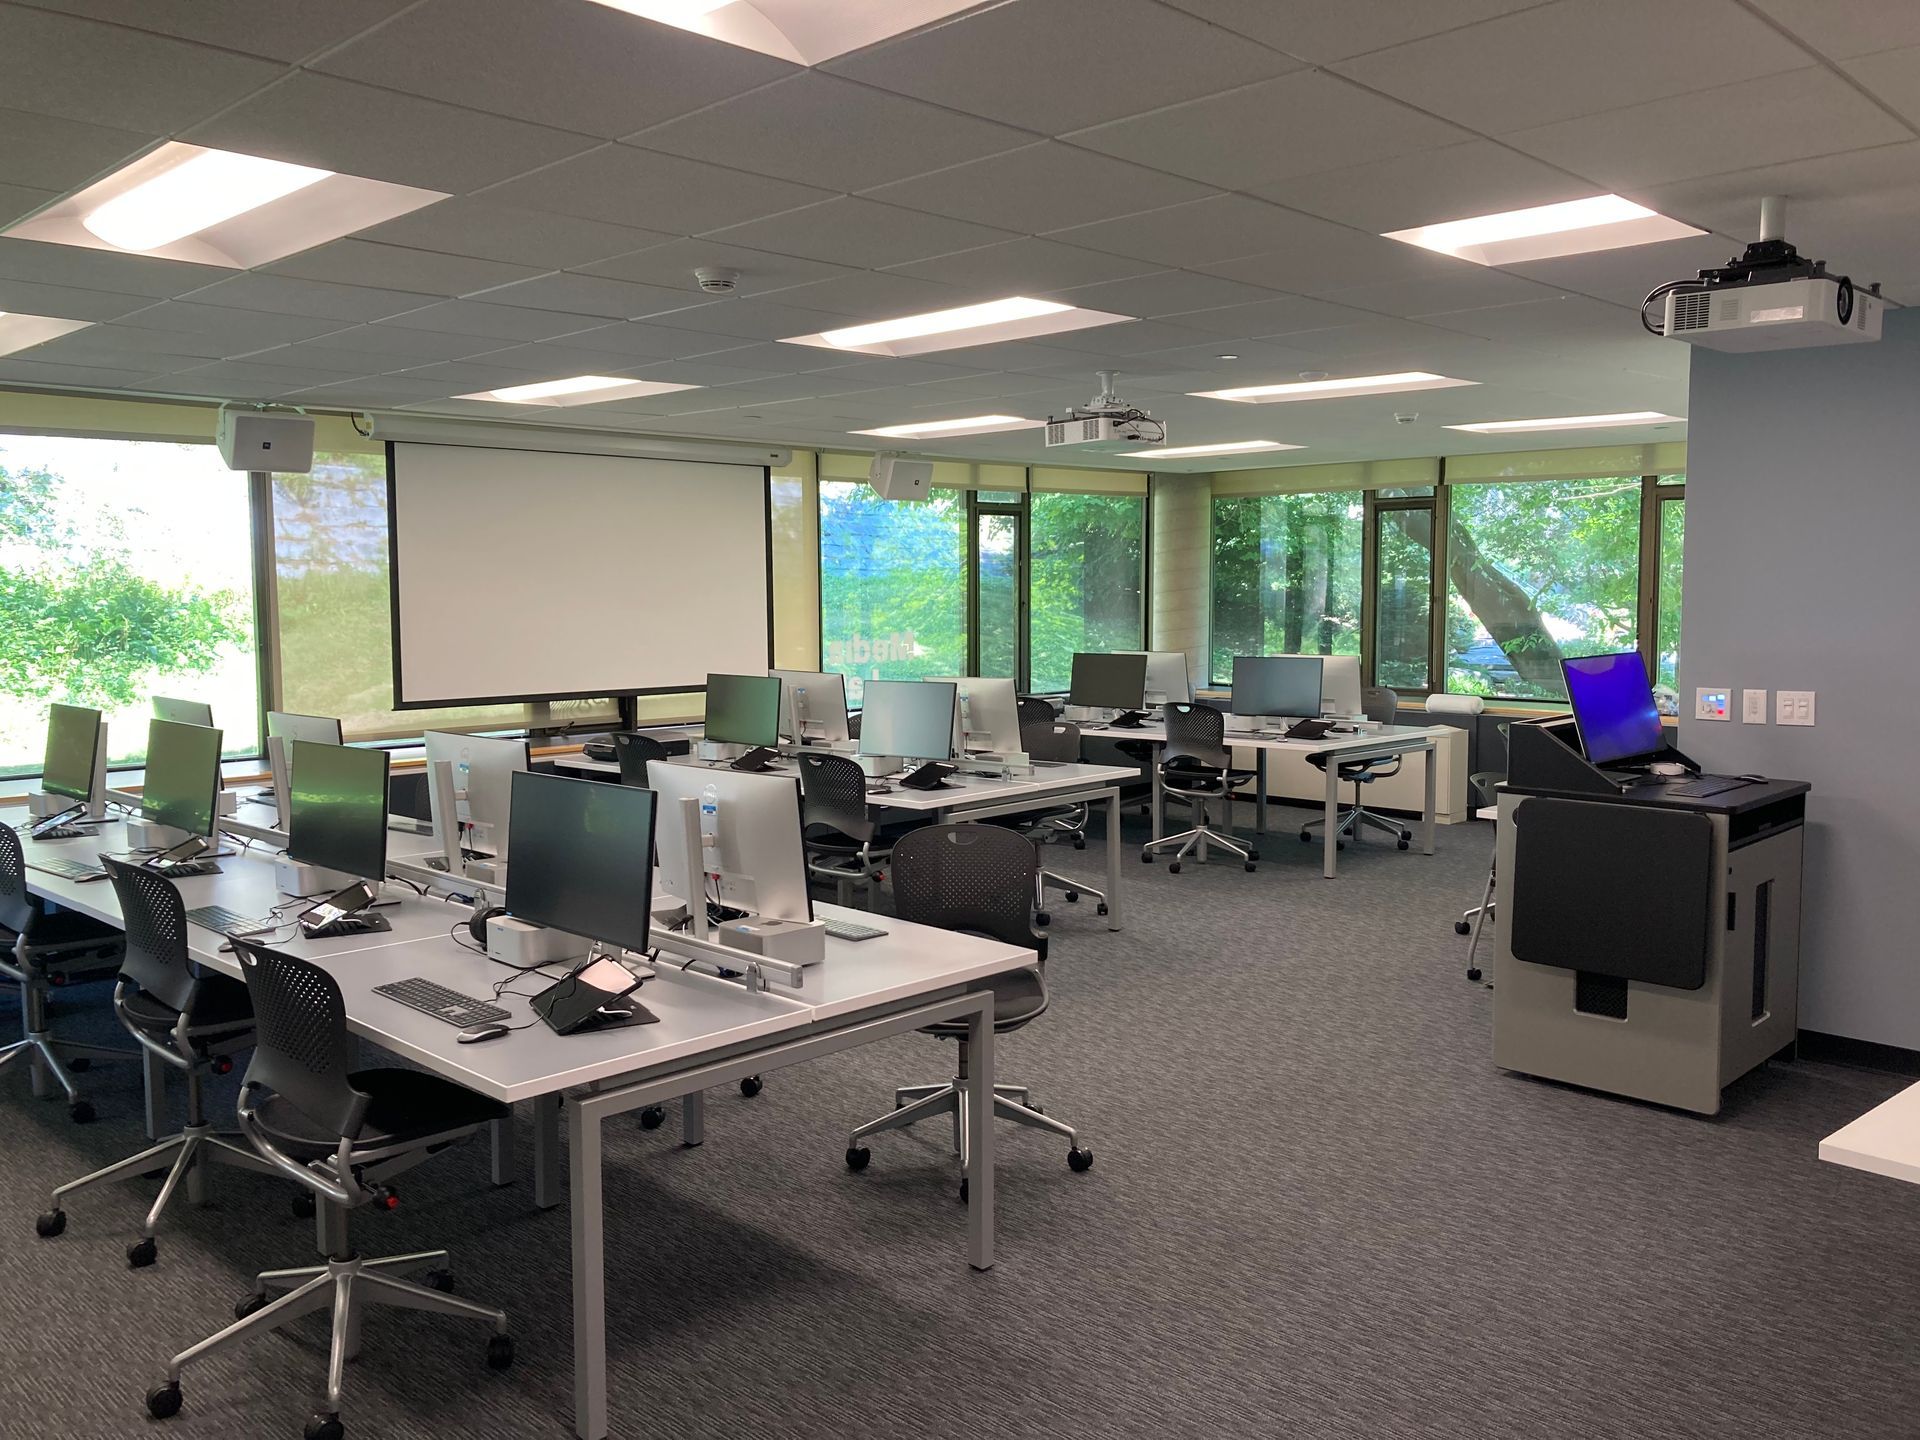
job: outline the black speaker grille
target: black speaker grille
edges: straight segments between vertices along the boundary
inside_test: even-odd
[[[1578,1012],[1603,1018],[1626,1020],[1628,1016],[1628,981],[1624,978],[1582,971],[1576,973],[1576,988],[1575,1007]]]

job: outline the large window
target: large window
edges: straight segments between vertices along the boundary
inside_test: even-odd
[[[107,713],[110,760],[135,764],[144,757],[153,694],[207,701],[231,757],[259,753],[249,479],[225,467],[213,445],[0,435],[0,776],[36,773],[44,760],[46,707],[55,700],[97,707]]]
[[[1297,654],[1360,655],[1364,503],[1359,490],[1316,493],[1221,497],[1213,502],[1213,575],[1210,677],[1214,684],[1228,683],[1234,655]]]
[[[964,672],[967,662],[966,505],[963,492],[936,488],[925,502],[884,501],[866,484],[853,481],[823,480],[819,483],[822,668],[848,676],[848,701],[858,705],[862,681],[870,678],[907,679]]]
[[[1447,487],[1449,524],[1445,661],[1447,690],[1507,698],[1563,701],[1566,694],[1559,667],[1560,658],[1636,648],[1639,638],[1642,478],[1636,477],[1465,484]]]
[[[1074,652],[1140,649],[1145,645],[1144,602],[1144,539],[1146,507],[1145,497],[1037,492],[1030,499],[1030,689],[1042,693],[1066,691],[1069,681]]]
[[[1658,500],[1658,567],[1656,620],[1653,675],[1656,687],[1676,690],[1681,636],[1681,576],[1685,518],[1685,493],[1671,494],[1663,484]]]

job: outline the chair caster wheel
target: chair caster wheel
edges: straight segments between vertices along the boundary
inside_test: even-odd
[[[1469,921],[1463,919],[1455,922],[1454,926],[1454,930],[1457,935],[1464,936],[1470,934],[1472,927]]]
[[[1044,911],[1037,911],[1034,916],[1035,924],[1041,927],[1047,927],[1050,923],[1051,917],[1049,912]]]
[[[1084,1147],[1076,1147],[1069,1150],[1068,1161],[1070,1170],[1076,1173],[1084,1173],[1092,1167],[1094,1156],[1090,1148]]]
[[[1149,864],[1153,863],[1153,856],[1150,851],[1142,850],[1140,857],[1141,862],[1145,864]]]
[[[303,1430],[303,1440],[343,1440],[344,1428],[337,1416],[325,1415],[317,1415],[307,1422]]]
[[[1109,915],[1109,906],[1103,902],[1097,906],[1097,914],[1102,917]]]
[[[77,1057],[68,1061],[68,1069],[74,1073],[84,1073],[91,1069],[92,1060],[86,1057]]]
[[[1181,863],[1177,861],[1170,863],[1168,869],[1170,874],[1179,874],[1181,871]]]
[[[80,1100],[69,1106],[69,1114],[71,1121],[76,1124],[92,1124],[96,1118],[97,1112],[91,1102],[84,1100]]]
[[[1482,971],[1477,967],[1472,967],[1467,972],[1467,977],[1470,982],[1478,983],[1482,978]]]
[[[290,1201],[290,1212],[295,1219],[312,1219],[316,1212],[316,1198],[310,1193],[302,1191],[295,1194]]]
[[[137,1269],[151,1267],[157,1259],[157,1243],[152,1237],[146,1237],[127,1247],[126,1256],[129,1268]]]
[[[1259,861],[1261,857],[1257,850],[1249,850],[1246,860],[1250,865]]]
[[[244,1320],[264,1307],[268,1300],[264,1293],[250,1293],[237,1300],[233,1307],[233,1314],[236,1321]]]
[[[1337,851],[1344,851],[1346,848],[1346,843],[1343,839],[1335,842]]]
[[[1304,829],[1298,833],[1302,843],[1311,843],[1312,835],[1310,831]]]
[[[495,1371],[508,1369],[512,1365],[515,1354],[513,1338],[509,1335],[497,1334],[489,1338],[486,1355],[486,1364]]]
[[[959,1183],[958,1192],[958,1198],[961,1204],[966,1204],[969,1200],[969,1183],[967,1178],[963,1177]]]
[[[1244,864],[1244,870],[1248,873],[1254,873],[1256,870],[1256,864],[1250,861]]]
[[[1084,851],[1086,848],[1086,838],[1082,835],[1076,835],[1073,840],[1073,848],[1078,851]]]
[[[438,1292],[452,1294],[456,1289],[456,1280],[452,1271],[445,1269],[435,1269],[427,1272],[422,1278],[422,1283]]]
[[[641,1110],[639,1120],[641,1127],[646,1130],[652,1130],[660,1128],[665,1119],[665,1112],[663,1107],[657,1106],[650,1106]]]
[[[1407,851],[1410,847],[1410,841],[1407,839],[1402,839],[1397,842],[1397,848],[1401,851]]]
[[[53,1238],[63,1233],[66,1227],[67,1217],[64,1211],[57,1209],[40,1214],[36,1219],[35,1226],[37,1235],[42,1238]]]
[[[178,1382],[168,1382],[150,1389],[146,1397],[146,1406],[149,1413],[154,1419],[166,1419],[178,1414],[182,1403],[182,1394]]]
[[[864,1146],[849,1147],[845,1153],[845,1162],[849,1170],[856,1172],[864,1171],[870,1162],[871,1152],[869,1148]]]
[[[755,1075],[742,1078],[739,1089],[745,1098],[752,1098],[760,1094],[763,1087],[762,1077]]]
[[[1064,897],[1067,903],[1077,903],[1080,898],[1080,893],[1076,890],[1069,890],[1064,893]]]

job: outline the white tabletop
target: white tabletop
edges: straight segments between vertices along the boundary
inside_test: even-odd
[[[1912,1085],[1819,1142],[1819,1159],[1920,1185],[1920,1084]]]
[[[1139,779],[1139,772],[1132,767],[1063,762],[1036,765],[1031,773],[1002,778],[962,773],[949,776],[942,788],[926,791],[903,788],[892,779],[879,781],[890,788],[877,792],[869,787],[868,798],[870,806],[918,812],[929,812],[968,806],[1013,802],[1067,790],[1127,783]],[[698,769],[724,769],[727,762],[707,762],[692,756],[674,756],[663,762]],[[796,767],[789,761],[770,766],[769,773],[793,774]]]
[[[1429,726],[1377,725],[1356,733],[1330,733],[1318,740],[1290,739],[1280,734],[1269,735],[1246,731],[1226,730],[1223,742],[1229,747],[1326,753],[1340,750],[1370,748],[1386,742],[1418,743],[1446,733],[1453,727]],[[1166,732],[1164,722],[1149,722],[1134,728],[1122,728],[1101,724],[1089,724],[1080,726],[1082,737],[1109,740],[1143,740],[1153,743],[1164,743]]]

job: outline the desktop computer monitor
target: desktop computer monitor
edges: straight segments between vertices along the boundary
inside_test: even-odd
[[[467,849],[488,852],[499,861],[509,860],[513,776],[529,769],[527,740],[428,731],[423,737],[429,766],[445,761],[451,768],[455,806],[459,822],[473,828]],[[451,840],[456,854],[460,846],[460,836],[442,836],[441,841]]]
[[[1561,663],[1577,733],[1588,761],[1597,766],[1628,760],[1651,758],[1663,749],[1664,738],[1658,710],[1644,660],[1636,650],[1623,653],[1563,659]]]
[[[711,742],[746,745],[753,747],[772,747],[778,744],[781,712],[782,684],[777,676],[711,674],[707,676],[704,738]]]
[[[1241,657],[1234,658],[1230,707],[1232,714],[1253,717],[1317,718],[1321,712],[1323,689],[1322,657],[1289,656]]]
[[[944,761],[952,759],[957,697],[956,686],[952,682],[880,680],[866,680],[859,751],[866,756],[893,756],[924,761]]]
[[[770,920],[807,922],[813,919],[802,839],[802,803],[798,780],[790,776],[662,764],[649,771],[662,813],[655,832],[663,889],[694,906],[701,896],[722,908],[721,919],[728,908]],[[687,800],[695,806],[698,840],[690,840],[684,819]],[[713,791],[713,810],[706,811],[707,791]]]
[[[301,740],[334,745],[344,744],[342,722],[337,718],[268,711],[266,717],[268,738],[281,738],[288,741]]]
[[[1359,660],[1357,656],[1332,655],[1322,656],[1298,655],[1285,655],[1272,658],[1318,660],[1322,667],[1322,708],[1329,716],[1350,717],[1364,715],[1364,709]]]
[[[1148,658],[1146,652],[1126,652],[1111,654],[1080,652],[1073,655],[1071,665],[1069,703],[1081,707],[1138,710],[1145,704]]]
[[[1147,657],[1144,702],[1151,706],[1192,703],[1192,695],[1188,658],[1185,651],[1159,652],[1139,652]]]
[[[1021,739],[1016,690],[1013,680],[1004,678],[960,676],[936,676],[923,683],[948,683],[954,685],[957,697],[955,754],[964,754],[968,749],[1002,755],[1018,753],[1025,749]]]
[[[156,696],[152,698],[153,717],[158,719],[210,728],[214,724],[210,703],[191,700]]]
[[[177,829],[190,836],[212,836],[217,816],[217,797],[223,781],[220,768],[222,731],[199,725],[155,719],[150,722],[141,806],[144,821]]]
[[[797,744],[807,738],[833,743],[850,739],[844,675],[835,673],[776,669],[768,672],[781,682],[780,732]]]
[[[82,804],[95,799],[94,788],[98,772],[97,763],[104,733],[101,712],[96,709],[59,703],[50,706],[47,746],[42,773],[41,790]]]
[[[644,953],[649,947],[656,796],[650,789],[523,771],[512,776],[512,844],[518,858],[508,867],[505,906],[517,919],[584,937],[599,944]]]
[[[377,885],[385,876],[388,826],[388,756],[386,752],[297,740],[291,742],[287,855],[294,861],[348,874]]]

